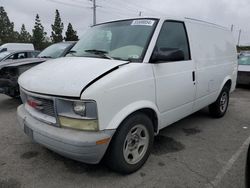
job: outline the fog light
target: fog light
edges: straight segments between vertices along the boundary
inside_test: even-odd
[[[74,129],[84,130],[89,131],[98,131],[98,121],[96,120],[88,119],[90,120],[86,119],[76,119],[67,117],[59,116],[60,125],[63,127]]]

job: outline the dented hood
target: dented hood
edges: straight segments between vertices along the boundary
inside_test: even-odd
[[[20,86],[26,90],[33,92],[44,94],[63,96],[76,97],[80,97],[82,91],[84,87],[88,85],[90,82],[109,71],[119,66],[128,63],[124,61],[97,58],[75,57],[65,57],[63,58],[59,58],[54,60],[50,60],[35,67],[27,71],[20,76],[18,82]]]

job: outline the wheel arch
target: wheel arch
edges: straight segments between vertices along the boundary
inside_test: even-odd
[[[158,132],[159,122],[159,112],[157,108],[152,102],[141,101],[129,105],[125,107],[120,111],[116,114],[116,116],[112,119],[107,128],[108,129],[117,129],[125,119],[134,114],[139,112],[142,113],[143,113],[149,117],[152,121],[155,134],[159,133]]]
[[[233,85],[231,76],[227,76],[223,81],[220,88],[218,96],[219,96],[220,92],[222,91],[223,87],[227,85],[229,88],[231,93],[232,90],[233,92],[233,86],[232,88]]]

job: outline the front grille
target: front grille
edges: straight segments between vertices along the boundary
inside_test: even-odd
[[[41,102],[41,109],[35,109],[37,110],[44,114],[54,117],[55,117],[54,103],[53,100],[48,99],[44,99],[35,97],[33,97],[37,100]]]
[[[52,117],[56,117],[56,115],[54,107],[54,103],[53,99],[49,99],[40,97],[35,97],[37,96],[30,95],[26,93],[21,90],[21,92],[20,92],[23,103],[29,105],[28,102],[29,100],[33,100],[40,104],[31,108],[35,109],[34,110],[38,112]]]

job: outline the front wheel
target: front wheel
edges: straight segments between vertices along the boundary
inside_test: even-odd
[[[113,170],[123,174],[128,174],[134,172],[140,168],[146,161],[149,156],[152,146],[153,146],[154,134],[152,121],[146,115],[142,113],[137,113],[128,117],[119,127],[112,141],[106,157],[106,162],[107,166]]]
[[[229,93],[230,89],[226,86],[225,85],[221,92],[218,98],[214,103],[209,106],[209,111],[212,116],[216,118],[220,118],[224,116],[227,110],[229,102]]]

